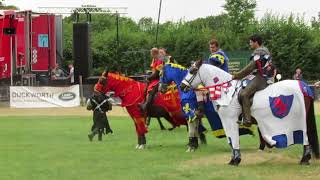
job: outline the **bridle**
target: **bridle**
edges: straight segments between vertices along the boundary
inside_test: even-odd
[[[190,73],[193,75],[191,77],[188,81],[185,77],[184,80],[184,81],[188,83],[189,84],[185,84],[191,88],[195,88],[192,86],[192,83],[194,80],[197,74],[199,73],[199,78],[201,82],[202,83],[203,83],[200,73],[198,71],[200,67],[194,66],[195,67],[190,67],[194,69],[190,69],[189,72]]]

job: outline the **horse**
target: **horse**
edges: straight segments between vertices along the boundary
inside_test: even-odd
[[[253,118],[255,119],[263,138],[269,146],[279,148],[285,148],[294,144],[303,144],[303,154],[299,164],[304,165],[309,165],[312,154],[319,159],[319,145],[314,110],[313,98],[311,88],[302,81],[292,80],[284,80],[268,86],[266,89],[256,92],[253,98],[251,109]],[[210,96],[212,101],[220,106],[218,113],[221,119],[228,141],[232,149],[232,156],[229,165],[237,165],[241,162],[241,158],[238,129],[239,125],[237,120],[242,111],[241,106],[238,100],[238,95],[241,90],[242,80],[232,80],[232,75],[214,66],[207,64],[203,64],[201,60],[195,63],[189,70],[188,74],[181,83],[181,88],[187,90],[190,88],[196,88],[199,84],[203,83],[210,92]]]
[[[171,123],[175,127],[182,125],[186,125],[186,121],[183,116],[181,109],[179,96],[177,96],[178,92],[176,91],[171,91],[165,94],[157,93],[151,108],[147,108],[153,111],[149,112],[146,114],[140,110],[139,104],[143,103],[145,98],[144,94],[146,86],[146,84],[132,79],[116,73],[105,71],[100,78],[98,83],[95,86],[95,88],[99,87],[100,91],[106,93],[109,91],[114,91],[114,96],[121,98],[121,106],[126,108],[127,111],[133,120],[136,128],[136,132],[138,137],[138,143],[136,146],[137,149],[144,149],[146,145],[146,139],[145,134],[148,132],[146,124],[146,116],[155,117],[163,117]],[[156,115],[151,113],[159,113]]]
[[[160,84],[159,88],[161,92],[166,92],[168,87],[173,81],[177,85],[179,93],[181,100],[181,105],[183,109],[185,115],[188,120],[189,132],[189,138],[195,138],[199,135],[193,132],[198,132],[198,130],[191,128],[197,128],[199,123],[200,118],[195,118],[195,113],[193,113],[197,108],[197,100],[196,93],[192,90],[185,92],[181,91],[180,85],[183,79],[188,72],[186,68],[178,64],[172,63],[166,63],[163,68],[160,74]],[[224,138],[225,136],[221,121],[219,116],[215,110],[213,105],[211,101],[206,101],[204,105],[204,112],[206,116],[214,136],[218,138]],[[249,128],[241,127],[239,130],[241,135],[245,135],[248,134],[253,135],[253,131]],[[198,146],[196,142],[192,142],[192,139],[190,139],[189,146],[186,152],[193,152]],[[195,119],[194,122],[190,120]]]
[[[112,110],[112,106],[110,101],[108,101],[109,97],[108,97],[104,94],[96,92],[94,92],[94,95],[88,99],[87,104],[87,110],[92,110],[93,112],[93,124],[91,128],[91,132],[88,136],[89,140],[92,141],[95,135],[98,134],[98,140],[102,142],[102,135],[104,134],[104,130],[105,130],[105,134],[111,133],[112,134],[113,132],[109,124],[108,117],[107,119],[106,112]]]

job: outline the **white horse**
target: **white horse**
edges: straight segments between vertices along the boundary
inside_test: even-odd
[[[319,158],[319,147],[314,113],[313,100],[310,96],[305,95],[310,88],[305,83],[294,80],[286,80],[270,85],[265,89],[257,92],[254,96],[251,108],[252,116],[255,120],[261,132],[263,138],[269,146],[280,148],[284,148],[294,144],[304,144],[303,155],[300,164],[309,164],[312,152]],[[237,122],[239,116],[242,112],[241,106],[238,100],[238,95],[242,88],[242,81],[238,80],[232,80],[232,76],[219,68],[208,64],[202,64],[202,61],[198,61],[190,68],[188,73],[182,82],[181,89],[196,88],[201,82],[209,89],[212,102],[219,107],[218,112],[229,143],[232,148],[232,156],[229,165],[238,165],[241,160],[239,137],[239,125]]]

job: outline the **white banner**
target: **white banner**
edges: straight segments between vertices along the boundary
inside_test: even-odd
[[[10,107],[19,108],[37,108],[60,107],[73,107],[80,106],[79,85],[72,85],[74,86],[62,87],[40,87],[18,86],[10,86]]]

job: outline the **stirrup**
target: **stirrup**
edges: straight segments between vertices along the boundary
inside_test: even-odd
[[[242,119],[237,121],[237,122],[239,125],[243,125],[247,127],[250,127],[252,124],[252,120],[248,120],[243,117],[242,118]]]

